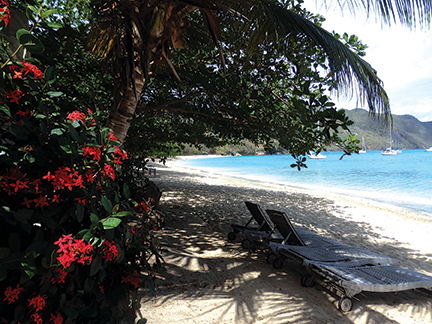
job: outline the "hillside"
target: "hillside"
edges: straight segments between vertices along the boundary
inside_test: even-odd
[[[363,136],[367,150],[380,150],[389,146],[390,138],[390,126],[386,127],[383,118],[377,119],[370,116],[367,110],[361,109],[354,109],[346,111],[347,116],[355,122],[350,128],[351,132],[358,135],[356,136],[361,140]],[[393,142],[398,138],[401,144],[402,149],[422,149],[432,147],[432,122],[422,122],[410,115],[393,115],[393,125],[392,134]]]

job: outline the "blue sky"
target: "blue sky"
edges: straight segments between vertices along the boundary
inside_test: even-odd
[[[351,15],[348,10],[342,12],[339,7],[329,5],[330,9],[323,6],[323,1],[305,0],[305,8],[314,13],[319,13],[327,19],[322,26],[330,32],[334,30],[340,34],[346,33],[358,36],[362,43],[368,45],[364,59],[372,65],[378,72],[378,76],[384,83],[384,87],[389,96],[392,113],[397,115],[410,114],[422,121],[432,121],[432,31],[418,28],[411,30],[400,25],[384,26],[372,16],[368,19],[362,14]],[[335,101],[340,108],[352,109],[357,107],[355,98],[349,101]]]

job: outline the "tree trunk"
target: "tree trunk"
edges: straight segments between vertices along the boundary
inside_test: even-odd
[[[130,80],[125,88],[124,92],[119,93],[118,100],[115,100],[114,106],[106,123],[106,127],[108,127],[116,138],[122,143],[125,141],[130,124],[134,116],[140,95],[143,89],[145,80],[143,71],[139,62],[136,62],[135,69],[134,81]],[[133,81],[136,85],[134,90]]]

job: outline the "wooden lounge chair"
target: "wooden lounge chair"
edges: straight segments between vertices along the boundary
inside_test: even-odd
[[[313,286],[316,282],[341,297],[338,306],[341,311],[348,312],[352,309],[352,297],[363,291],[376,292],[391,292],[421,288],[432,289],[432,277],[410,269],[407,269],[394,265],[400,261],[362,248],[353,247],[334,240],[328,239],[307,231],[294,228],[286,214],[277,211],[267,210],[267,214],[283,236],[294,238],[283,243],[270,242],[270,248],[277,258],[272,262],[279,268],[282,259],[296,260],[307,270],[307,274],[301,279],[301,284],[306,287]]]
[[[243,234],[242,246],[247,249],[251,249],[256,245],[255,243],[261,242],[275,234],[275,225],[273,224],[263,208],[257,204],[250,202],[246,201],[245,204],[251,214],[251,218],[247,222],[245,225],[235,224],[230,224],[233,230],[227,234],[230,241],[235,241],[239,234]]]

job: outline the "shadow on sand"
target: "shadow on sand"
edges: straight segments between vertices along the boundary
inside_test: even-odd
[[[422,290],[393,293],[363,293],[358,295],[352,312],[346,315],[339,312],[335,305],[339,300],[320,287],[304,288],[299,284],[303,269],[286,265],[279,271],[267,264],[264,252],[250,253],[242,249],[239,242],[229,242],[226,238],[231,223],[245,223],[250,216],[244,205],[244,200],[250,200],[269,208],[286,211],[295,216],[293,221],[312,230],[320,228],[321,234],[352,245],[360,240],[364,248],[409,262],[415,252],[401,246],[399,242],[380,237],[369,224],[353,222],[333,215],[340,212],[331,200],[304,195],[300,202],[299,195],[264,190],[212,185],[196,183],[192,185],[170,174],[170,180],[159,179],[158,185],[165,191],[162,197],[161,209],[165,217],[165,228],[157,234],[166,250],[163,254],[167,270],[159,279],[157,296],[153,298],[148,291],[143,291],[144,297],[141,311],[150,324],[160,322],[161,316],[166,316],[166,323],[315,323],[402,323],[397,320],[397,312],[403,312],[412,317],[432,322],[432,294]],[[431,265],[427,261],[430,256],[414,257],[419,270],[431,271]],[[308,224],[302,224],[301,215],[307,213],[314,221]],[[387,243],[373,244],[378,241]],[[375,240],[362,239],[371,237]]]

